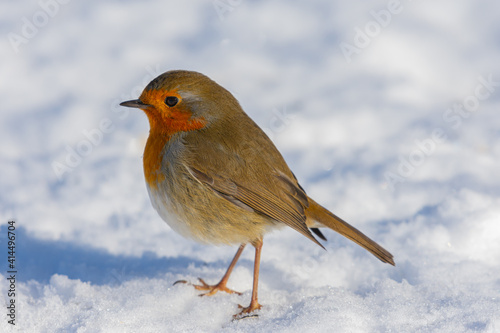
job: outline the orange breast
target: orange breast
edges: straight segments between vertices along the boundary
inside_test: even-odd
[[[162,152],[165,145],[169,139],[167,135],[155,134],[151,133],[147,141],[144,153],[143,162],[144,171],[145,177],[147,184],[151,187],[157,188],[159,182],[165,180],[165,175],[161,173]]]
[[[163,156],[163,149],[173,135],[178,132],[185,131],[190,131],[200,129],[204,127],[205,122],[203,118],[199,119],[188,119],[188,115],[182,114],[178,117],[167,120],[163,119],[158,123],[150,120],[151,131],[146,144],[143,160],[144,171],[147,184],[151,187],[157,188],[159,182],[165,181],[165,176],[161,171],[161,164]]]

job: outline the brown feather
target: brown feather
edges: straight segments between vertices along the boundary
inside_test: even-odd
[[[337,232],[366,249],[383,262],[388,263],[394,266],[395,265],[392,254],[376,243],[361,232],[344,221],[320,205],[310,198],[309,199],[310,207],[305,211],[308,218],[308,225],[312,226],[314,221]]]
[[[211,176],[193,167],[188,167],[188,171],[199,181],[207,185],[213,190],[218,193],[228,200],[238,205],[236,202],[240,202],[244,205],[279,222],[282,222],[296,230],[323,248],[324,248],[313,236],[305,223],[306,218],[303,212],[303,206],[301,212],[288,205],[272,193],[262,189],[256,191],[248,189],[220,176]]]

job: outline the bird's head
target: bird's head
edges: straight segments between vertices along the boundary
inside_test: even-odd
[[[213,122],[230,114],[233,110],[240,109],[238,102],[228,91],[206,76],[198,72],[181,70],[175,70],[163,73],[148,84],[138,99],[123,102],[119,105],[129,107],[140,108],[145,112],[149,119],[151,130],[171,134],[181,131],[197,130],[208,126]]]

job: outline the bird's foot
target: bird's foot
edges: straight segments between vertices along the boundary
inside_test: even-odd
[[[199,285],[195,284],[188,283],[187,281],[183,280],[176,281],[174,284],[182,283],[191,285],[197,290],[208,291],[208,292],[200,294],[199,296],[211,296],[215,294],[219,291],[222,291],[227,293],[232,294],[242,295],[242,293],[232,290],[226,287],[226,285],[225,281],[220,281],[218,284],[214,285],[210,285],[206,283],[203,279],[199,278],[198,279],[200,283]]]
[[[237,320],[250,318],[254,318],[258,317],[258,314],[252,312],[259,310],[263,307],[256,301],[252,301],[248,307],[244,307],[240,305],[237,306],[241,309],[242,309],[238,314],[233,315],[233,320]]]

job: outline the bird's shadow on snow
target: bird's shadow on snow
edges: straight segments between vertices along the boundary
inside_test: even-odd
[[[194,258],[183,257],[169,258],[159,257],[152,253],[145,253],[140,257],[111,254],[103,250],[88,247],[82,244],[74,244],[69,242],[56,240],[43,240],[33,237],[23,228],[16,228],[15,233],[16,237],[15,260],[15,270],[17,270],[17,280],[25,282],[33,280],[46,284],[54,274],[66,275],[71,279],[76,279],[98,285],[120,284],[128,280],[139,277],[153,278],[168,273],[180,272],[190,264],[203,265],[203,262],[197,262]],[[0,231],[2,248],[7,248],[7,226],[1,226]],[[5,261],[0,269],[4,272],[11,270],[6,267],[9,262]]]

